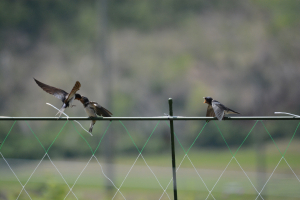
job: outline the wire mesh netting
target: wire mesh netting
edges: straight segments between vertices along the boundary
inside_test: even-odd
[[[171,164],[169,120],[162,119],[149,121],[98,121],[96,125],[101,126],[103,131],[95,133],[93,137],[81,130],[80,126],[72,121],[56,121],[51,123],[46,131],[42,129],[44,121],[1,121],[2,131],[7,131],[0,145],[0,199],[147,199],[173,199],[172,170]],[[298,129],[300,124],[297,120],[289,121],[263,121],[259,120],[249,121],[214,121],[206,122],[205,120],[181,121],[174,119],[175,129],[176,163],[178,199],[298,199],[300,195],[300,174]],[[113,136],[114,163],[107,163],[103,155],[107,146],[109,135]],[[275,134],[274,124],[287,126],[285,137],[280,137]],[[62,147],[71,149],[60,156]],[[18,152],[19,156],[11,158],[12,152]],[[113,170],[113,174],[107,174],[108,169]],[[213,140],[206,146],[205,140]],[[236,142],[232,142],[232,137],[236,137]],[[112,188],[107,192],[108,185]]]

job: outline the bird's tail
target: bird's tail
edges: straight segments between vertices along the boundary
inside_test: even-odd
[[[111,117],[112,113],[105,108],[101,106],[102,107],[98,107],[96,108],[97,110],[96,109],[97,115],[105,117]]]
[[[89,132],[92,133],[93,127],[96,122],[94,119],[92,122],[91,120],[90,129],[89,127]]]
[[[227,113],[230,114],[241,114],[233,110],[228,108]]]
[[[112,113],[106,109],[107,108],[102,107],[103,111],[102,109],[103,115],[105,117],[111,117]]]

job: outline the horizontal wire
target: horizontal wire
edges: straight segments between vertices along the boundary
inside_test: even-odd
[[[195,117],[173,116],[168,116],[146,117],[95,117],[91,118],[87,117],[63,117],[59,118],[55,117],[18,117],[0,116],[0,121],[6,121],[11,120],[22,121],[26,120],[27,121],[44,121],[48,120],[53,121],[61,121],[70,120],[68,121],[80,120],[84,121],[85,120],[108,121],[131,120],[133,121],[154,120],[218,120],[217,118],[211,117]],[[225,120],[277,120],[300,120],[300,117],[286,116],[247,116],[233,117],[229,116],[222,119]]]

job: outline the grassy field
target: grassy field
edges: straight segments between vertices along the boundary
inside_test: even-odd
[[[172,178],[170,154],[149,155],[146,154],[137,158],[138,154],[117,157],[114,165],[106,166],[102,157],[98,158],[99,163],[93,157],[87,166],[86,165],[90,158],[82,160],[53,160],[54,166],[46,156],[31,177],[33,171],[40,161],[36,160],[20,160],[6,159],[22,184],[32,199],[76,199],[74,193],[80,199],[111,199],[115,195],[114,199],[124,199],[122,195],[127,199],[173,199],[171,176]],[[178,194],[179,199],[256,199],[258,193],[267,181],[269,179],[262,193],[264,199],[300,199],[300,181],[296,178],[300,176],[300,163],[299,154],[297,149],[299,142],[293,142],[283,159],[276,146],[271,143],[266,146],[265,155],[265,164],[258,165],[256,153],[253,148],[239,150],[234,159],[228,149],[191,149],[187,156],[182,151],[177,150],[176,164],[180,167],[177,172]],[[0,199],[17,199],[22,187],[3,159],[0,159]],[[121,185],[120,194],[114,186],[111,191],[111,197],[105,190],[107,181],[100,168],[114,168],[113,182],[118,189]],[[30,199],[24,190],[22,191],[18,199]],[[278,142],[278,149],[285,149],[287,141]],[[70,193],[67,197],[69,187],[73,187],[74,194]],[[162,187],[167,190],[164,194]],[[30,176],[30,180],[26,183]]]

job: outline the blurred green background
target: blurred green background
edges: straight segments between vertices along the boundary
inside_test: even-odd
[[[47,84],[69,91],[77,80],[82,84],[79,93],[107,108],[116,116],[162,116],[168,112],[168,98],[173,97],[174,116],[205,116],[206,108],[202,97],[210,96],[246,116],[269,116],[278,111],[300,114],[299,96],[300,74],[300,41],[299,37],[300,21],[300,2],[292,0],[226,0],[171,0],[98,0],[44,0],[2,0],[0,4],[0,53],[0,112],[0,116],[53,117],[57,112],[46,104],[46,101],[60,108],[62,102],[43,91],[34,82],[33,77]],[[128,130],[139,149],[143,147],[153,130],[157,126],[143,152],[143,156],[165,189],[171,177],[171,165],[169,135],[169,128],[166,122],[143,122],[125,121],[124,126],[119,122],[100,121],[95,123],[92,138],[76,124],[57,121],[21,122],[16,122],[0,151],[0,199],[16,199],[22,187],[3,159],[7,159],[24,185],[45,153],[41,144],[47,149],[64,126],[48,153],[71,187],[92,154],[84,138],[94,151],[108,126],[109,127],[95,155],[106,169],[114,169],[108,173],[118,188],[139,154],[124,127]],[[284,153],[298,125],[298,121],[267,121],[258,123],[235,156],[259,192],[282,157],[278,149]],[[255,121],[239,122],[235,121],[213,122],[207,124],[189,152],[190,159],[211,190],[232,157],[219,131],[223,134],[231,150],[235,152],[254,125]],[[208,191],[184,153],[194,141],[204,125],[203,121],[176,122],[175,131],[181,146],[176,140],[177,166],[183,158],[182,171],[178,170],[178,191],[180,199],[206,199]],[[282,159],[263,191],[264,199],[296,199],[300,198],[299,187],[300,166],[299,159],[299,134],[296,130],[295,136],[285,154],[286,161]],[[70,190],[47,156],[25,188],[33,199],[63,199]],[[212,193],[216,199],[256,199],[257,193],[235,160],[232,160]],[[159,199],[163,191],[140,156],[121,189],[127,199]],[[110,193],[115,194],[116,190],[108,183],[94,157],[73,189],[79,199],[111,198]],[[75,103],[76,107],[65,111],[70,116],[86,116],[80,101]],[[5,139],[14,122],[1,121],[0,142]],[[166,190],[172,200],[172,183]],[[19,199],[30,199],[23,190]],[[82,121],[82,125],[88,129],[90,121]],[[125,199],[118,193],[114,199]],[[76,199],[70,193],[66,199]],[[271,140],[268,131],[278,146]],[[161,199],[170,199],[165,194]],[[105,191],[111,187],[110,192]]]

